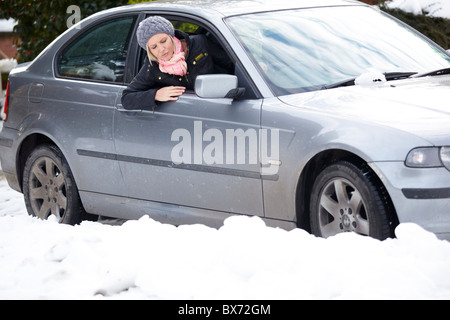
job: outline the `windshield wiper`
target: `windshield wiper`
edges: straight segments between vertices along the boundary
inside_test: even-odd
[[[389,81],[404,79],[408,78],[417,74],[417,72],[391,72],[383,74],[386,76],[386,80]]]
[[[436,76],[450,74],[450,68],[442,68],[444,69],[440,69],[430,72],[423,73],[415,75],[414,78],[419,78],[429,76]]]
[[[384,74],[387,81],[398,80],[408,78],[412,76],[417,74],[417,72],[386,72]],[[353,78],[322,86],[322,90],[330,89],[349,86],[354,86],[357,78],[356,76],[355,78]]]
[[[353,78],[349,79],[334,83],[326,85],[321,86],[321,90],[331,89],[336,88],[348,86],[354,86],[356,78]]]

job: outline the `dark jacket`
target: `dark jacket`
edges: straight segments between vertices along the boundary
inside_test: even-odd
[[[214,65],[212,56],[208,51],[207,38],[203,35],[198,35],[190,36],[176,29],[175,35],[178,39],[186,41],[188,49],[188,55],[186,58],[188,68],[186,76],[170,75],[159,70],[159,64],[156,62],[149,63],[148,57],[145,59],[144,64],[140,71],[127,88],[123,91],[122,98],[122,104],[125,109],[132,110],[140,109],[147,110],[154,110],[158,103],[155,100],[156,91],[163,87],[170,86],[182,86],[188,89],[193,89],[196,77],[202,74],[209,74],[214,73]]]

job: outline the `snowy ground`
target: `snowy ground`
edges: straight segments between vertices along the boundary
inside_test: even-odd
[[[90,222],[74,227],[59,224],[54,221],[41,221],[27,216],[22,195],[11,190],[4,179],[0,178],[0,299],[213,299],[450,299],[450,242],[435,239],[434,235],[413,224],[400,225],[397,229],[397,237],[383,242],[353,234],[344,234],[326,240],[316,238],[301,230],[287,231],[266,227],[260,218],[237,217],[226,220],[225,226],[218,230],[199,225],[178,227],[160,224],[148,218],[128,222],[119,227]]]

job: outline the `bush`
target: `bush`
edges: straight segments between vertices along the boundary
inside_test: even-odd
[[[412,13],[410,13],[397,9],[390,9],[383,5],[380,8],[384,11],[392,15],[406,23],[425,35],[441,46],[445,49],[450,49],[450,19],[431,17],[424,14],[420,15],[416,15]]]
[[[14,18],[18,23],[14,30],[20,40],[16,39],[16,44],[18,48],[19,62],[24,62],[33,60],[40,52],[58,36],[67,29],[67,21],[73,13],[67,13],[68,7],[73,4],[73,0],[44,1],[38,0],[17,0],[9,1],[1,1],[0,19]],[[81,10],[81,19],[101,10],[118,6],[123,5],[122,1],[118,0],[103,0],[91,1],[81,0],[76,2]]]

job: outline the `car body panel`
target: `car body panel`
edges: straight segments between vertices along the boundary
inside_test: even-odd
[[[418,144],[429,144],[425,141],[411,134],[380,125],[349,119],[338,113],[331,114],[327,111],[309,108],[308,104],[301,106],[298,101],[296,106],[284,105],[274,99],[263,104],[262,127],[276,128],[280,130],[280,159],[282,163],[278,170],[279,181],[264,181],[265,214],[269,217],[278,217],[282,215],[284,219],[290,220],[295,218],[296,199],[295,194],[302,170],[317,154],[327,150],[339,150],[348,152],[355,155],[369,163],[376,161],[399,161],[403,163],[407,153]],[[287,209],[282,213],[279,209],[281,204]],[[367,141],[372,141],[369,147]],[[284,114],[289,114],[288,119]],[[377,135],[377,139],[372,138]],[[389,143],[389,148],[385,145]]]
[[[415,169],[405,167],[404,162],[377,162],[370,165],[380,178],[387,189],[393,201],[399,221],[403,223],[409,222],[418,224],[424,228],[437,234],[440,238],[450,240],[447,226],[450,222],[450,207],[448,197],[438,198],[438,190],[449,190],[448,185],[448,170],[441,168]],[[402,191],[409,188],[417,190],[430,190],[434,192],[433,196],[429,198],[407,199]]]
[[[450,89],[450,76],[438,76],[434,77],[391,81],[383,85],[366,87],[362,86],[356,86],[323,91],[280,97],[281,100],[291,105],[298,105],[305,108],[350,119],[357,119],[362,122],[372,123],[406,132],[423,138],[433,145],[447,145],[450,139],[450,134],[447,130],[450,119],[450,109],[442,100],[443,96],[447,95]]]
[[[149,111],[134,112],[120,111],[116,114],[114,128],[115,141],[125,185],[131,197],[165,203],[172,203],[187,206],[236,213],[248,213],[263,216],[261,181],[260,183],[259,163],[247,164],[227,164],[223,156],[217,158],[222,164],[204,164],[207,153],[208,139],[205,135],[211,127],[225,139],[229,131],[244,130],[259,131],[260,121],[261,102],[257,100],[246,102],[233,102],[229,99],[216,100],[200,99],[192,94],[187,94],[175,103],[166,103],[155,112]],[[173,164],[172,151],[180,143],[186,143],[185,152],[192,150],[191,154],[182,167]],[[162,186],[158,181],[164,181],[169,176],[176,178]],[[177,135],[177,129],[181,134]]]

